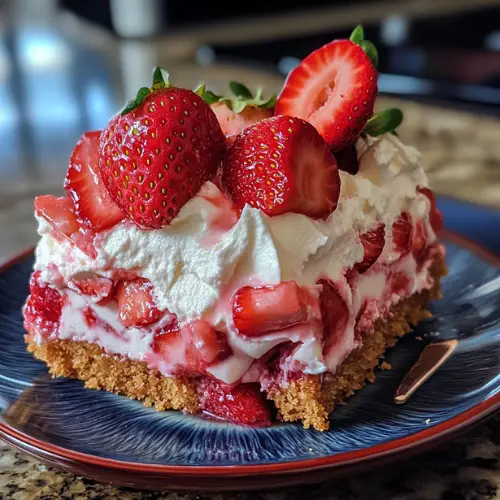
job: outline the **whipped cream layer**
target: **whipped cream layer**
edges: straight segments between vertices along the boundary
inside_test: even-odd
[[[314,288],[319,278],[328,278],[336,283],[353,313],[356,299],[351,292],[344,277],[344,271],[363,259],[363,249],[359,236],[381,223],[386,227],[385,249],[376,264],[397,264],[405,267],[412,280],[407,296],[431,286],[425,265],[418,276],[412,255],[402,258],[393,252],[390,227],[402,211],[407,211],[415,220],[422,220],[426,226],[429,245],[437,239],[429,222],[430,202],[426,196],[417,192],[417,187],[427,187],[427,179],[423,170],[419,153],[413,148],[403,145],[397,137],[388,134],[378,138],[359,139],[356,145],[360,171],[354,176],[341,171],[341,192],[337,208],[326,220],[314,220],[300,214],[290,213],[270,218],[260,210],[247,206],[237,216],[230,202],[213,183],[207,182],[196,196],[187,203],[169,226],[157,231],[143,231],[129,222],[123,222],[95,237],[97,257],[92,259],[68,242],[59,242],[51,236],[51,227],[42,219],[39,226],[40,241],[37,247],[35,269],[42,271],[42,278],[57,287],[67,286],[74,279],[85,277],[89,273],[112,277],[117,270],[130,271],[153,282],[157,307],[175,314],[181,323],[200,318],[212,323],[218,330],[227,332],[234,355],[227,359],[215,375],[227,382],[238,380],[255,360],[276,345],[287,340],[303,342],[290,359],[290,366],[298,362],[306,373],[320,373],[334,369],[356,345],[354,338],[354,319],[350,322],[344,343],[324,360],[322,355],[320,334],[314,329],[289,329],[256,338],[244,338],[236,332],[232,321],[231,298],[237,289],[246,285],[278,284],[282,281],[294,280],[301,286]],[[377,303],[388,300],[383,295],[385,276],[373,277],[375,272],[369,272],[360,282],[360,287],[365,279],[363,298],[375,296]],[[140,357],[129,349],[126,354],[133,359],[139,359],[145,353],[142,347]],[[398,298],[391,297],[390,304],[397,302]]]

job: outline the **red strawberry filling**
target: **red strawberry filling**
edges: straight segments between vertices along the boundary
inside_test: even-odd
[[[412,251],[415,258],[417,262],[421,260],[425,252],[427,245],[427,232],[425,226],[424,220],[417,220],[415,224],[413,237],[412,240]]]
[[[426,196],[429,200],[431,207],[430,213],[429,218],[430,216],[430,222],[434,232],[439,235],[443,227],[443,221],[441,213],[438,209],[435,197],[433,192],[428,188],[423,188],[419,187],[418,191]]]
[[[320,301],[323,324],[323,351],[325,355],[327,354],[339,344],[342,343],[343,338],[349,317],[349,310],[344,300],[341,296],[335,285],[331,280],[323,279],[318,282],[322,287],[320,297]]]
[[[365,272],[377,261],[383,250],[385,243],[385,229],[383,223],[375,229],[361,235],[360,236],[360,240],[364,250],[364,256],[362,261],[357,263],[354,267],[360,274]]]
[[[393,224],[392,229],[393,250],[403,255],[406,254],[410,249],[412,245],[413,230],[412,225],[411,219],[408,213],[404,212],[399,216]]]

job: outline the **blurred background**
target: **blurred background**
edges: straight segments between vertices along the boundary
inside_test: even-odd
[[[31,203],[37,193],[61,193],[64,173],[75,142],[85,130],[101,128],[141,86],[150,84],[153,66],[160,65],[168,69],[175,85],[192,88],[203,80],[215,92],[226,92],[228,79],[243,81],[251,88],[263,87],[267,95],[278,92],[287,73],[308,53],[334,38],[347,37],[355,25],[364,24],[366,36],[378,46],[380,57],[380,105],[400,105],[406,116],[402,131],[404,139],[422,149],[432,183],[438,192],[500,207],[500,0],[257,0],[249,2],[221,0],[0,0],[0,235],[0,260],[37,241]]]

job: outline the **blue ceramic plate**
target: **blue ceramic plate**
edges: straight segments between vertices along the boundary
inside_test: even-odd
[[[174,412],[157,412],[127,398],[103,392],[84,389],[81,382],[67,379],[49,379],[44,364],[35,360],[25,350],[20,309],[28,292],[28,282],[34,255],[29,252],[8,263],[0,272],[0,437],[51,463],[78,473],[134,487],[212,489],[247,488],[295,484],[353,472],[359,468],[379,465],[402,454],[420,450],[485,417],[500,406],[500,271],[497,260],[492,254],[448,233],[445,237],[449,275],[443,282],[444,299],[433,304],[434,318],[422,324],[388,353],[387,360],[393,368],[378,374],[376,381],[355,395],[348,404],[333,412],[331,431],[322,433],[289,424],[277,424],[269,428],[251,429],[229,424],[208,421]],[[435,338],[460,338],[459,346],[449,361],[403,406],[395,405],[392,398],[396,388],[427,342]],[[471,234],[491,248],[495,246],[491,224],[500,227],[498,214],[450,200],[440,200],[448,227],[467,233],[483,225],[483,233]]]

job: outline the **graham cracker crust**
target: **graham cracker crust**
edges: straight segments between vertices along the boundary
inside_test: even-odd
[[[304,427],[323,431],[329,428],[328,416],[335,408],[368,382],[373,382],[375,378],[374,370],[379,364],[386,349],[393,346],[399,338],[412,329],[417,323],[430,316],[426,308],[429,301],[440,297],[440,277],[447,275],[444,260],[434,263],[431,273],[436,283],[431,290],[419,293],[399,303],[392,309],[390,317],[377,322],[373,333],[365,337],[363,346],[349,355],[335,375],[323,376],[308,376],[266,395],[274,402],[278,412],[278,418],[284,422],[302,421]],[[153,406],[160,411],[171,409],[194,413],[198,411],[198,400],[195,385],[186,378],[180,379],[162,376],[157,370],[149,369],[146,363],[108,355],[98,345],[68,340],[50,340],[37,344],[31,335],[26,335],[27,349],[38,359],[44,361],[53,377],[68,377],[82,380],[87,388],[104,390],[123,395],[141,401],[147,406]]]
[[[293,382],[288,386],[268,395],[278,410],[278,418],[286,422],[301,421],[305,428],[312,427],[319,431],[329,430],[328,417],[335,407],[346,402],[348,398],[367,383],[375,380],[375,370],[382,360],[382,369],[390,368],[382,359],[386,349],[393,347],[402,336],[409,332],[422,320],[431,317],[431,313],[426,309],[428,302],[441,297],[440,279],[448,273],[444,259],[433,264],[430,271],[434,281],[434,287],[405,299],[392,308],[389,318],[382,318],[375,323],[374,332],[363,339],[363,346],[351,353],[342,364],[336,374],[312,376]]]
[[[147,406],[153,406],[160,411],[171,409],[195,413],[198,409],[198,400],[194,384],[190,383],[187,379],[176,379],[163,376],[159,371],[150,369],[145,362],[134,361],[118,356],[108,356],[102,348],[94,344],[67,340],[49,340],[38,344],[31,339],[27,337],[28,349],[34,356],[47,364],[50,374],[54,377],[67,377],[82,380],[88,389],[99,389],[123,395],[141,401]]]

